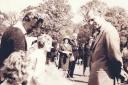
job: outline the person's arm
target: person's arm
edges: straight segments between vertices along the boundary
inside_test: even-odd
[[[110,31],[106,33],[106,40],[107,48],[108,56],[110,60],[114,60],[120,62],[121,65],[123,61],[122,60],[122,55],[120,51],[120,40],[119,35],[117,31],[111,31],[110,33]]]
[[[120,51],[120,40],[118,32],[116,30],[112,31],[114,30],[107,32],[106,35],[106,39],[107,51],[107,55],[109,62],[108,61],[109,67],[109,68],[113,76],[118,77],[119,77],[119,76],[121,72],[121,70],[123,67],[122,55]]]

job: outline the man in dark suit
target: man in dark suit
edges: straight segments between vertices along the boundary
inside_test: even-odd
[[[11,54],[11,53],[15,51],[22,50],[26,51],[27,50],[27,46],[24,34],[22,32],[19,28],[15,27],[9,27],[9,29],[5,31],[2,37],[1,42],[0,57],[0,65],[4,60],[5,59]]]
[[[23,19],[23,20],[17,22],[18,25],[14,25],[14,27],[12,26],[7,29],[4,33],[1,40],[0,57],[0,64],[1,66],[3,62],[12,52],[21,50],[26,51],[27,49],[27,45],[25,37],[25,34],[28,34],[32,32],[32,30],[38,27],[38,23],[40,26],[40,23],[43,23],[43,19],[36,17],[32,12],[28,12],[30,13],[27,13]]]
[[[95,41],[92,47],[92,52],[93,50],[91,60],[91,70],[90,74],[89,81],[88,85],[116,85],[116,83],[115,78],[120,77],[118,76],[123,75],[124,77],[125,71],[124,73],[122,69],[121,71],[123,65],[122,60],[122,56],[120,50],[120,40],[119,35],[116,29],[111,23],[106,21],[102,16],[98,16],[94,17],[94,18],[96,22],[98,26],[99,24],[99,28],[100,32],[98,36],[97,36]]]
[[[76,62],[79,56],[78,50],[78,46],[77,42],[78,44],[77,39],[77,34],[75,32],[72,37],[74,39],[71,40],[72,50],[72,54],[73,52],[72,56],[73,60],[70,60],[69,65],[69,72],[68,70],[69,77],[73,78],[75,68]]]

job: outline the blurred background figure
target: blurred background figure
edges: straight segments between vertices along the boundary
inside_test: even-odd
[[[50,52],[52,47],[52,40],[51,36],[50,36],[46,34],[41,34],[43,35],[38,36],[37,41],[37,48],[31,52],[30,52],[28,56],[29,56],[33,65],[32,70],[33,68],[33,72],[32,74],[29,70],[30,75],[33,74],[32,79],[29,81],[33,84],[30,85],[44,85],[45,81],[44,82],[45,74],[45,68],[46,60],[47,52]],[[31,71],[31,68],[30,69]]]
[[[78,45],[77,37],[77,33],[73,33],[71,41],[72,49],[72,50],[73,55],[71,56],[75,58],[72,60],[70,60],[69,65],[69,74],[72,79],[73,77],[73,76],[75,68],[76,63],[78,58],[79,58]]]
[[[124,65],[124,69],[128,74],[128,39],[125,37],[121,37],[121,50],[123,57],[122,56]]]
[[[64,37],[63,42],[60,47],[60,53],[61,51],[60,58],[60,63],[59,61],[60,65],[59,63],[59,68],[62,68],[65,73],[69,75],[66,76],[71,76],[67,73],[70,71],[69,67],[70,57],[73,56],[72,52],[72,48],[69,36],[65,36],[67,37]]]

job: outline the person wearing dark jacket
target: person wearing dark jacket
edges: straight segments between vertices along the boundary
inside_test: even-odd
[[[91,62],[90,60],[91,64],[91,68],[90,73],[88,84],[89,85],[118,85],[117,78],[118,80],[119,76],[122,76],[126,78],[128,76],[124,71],[122,67],[123,65],[122,59],[122,55],[120,51],[120,41],[119,34],[117,30],[110,22],[106,21],[104,17],[102,15],[96,16],[95,14],[95,17],[92,17],[96,20],[95,21],[99,27],[99,31],[100,31],[99,35],[97,36],[95,41],[92,47],[92,51]]]
[[[27,45],[24,34],[22,32],[19,28],[15,27],[10,27],[3,35],[1,41],[0,57],[0,65],[4,60],[5,59],[12,53],[12,52],[22,50],[26,51],[27,49]]]
[[[69,69],[68,73],[69,71],[69,75],[72,79],[73,77],[75,68],[76,62],[79,56],[78,49],[77,41],[75,40],[76,39],[72,40],[72,54],[73,52],[72,57],[74,57],[74,59],[72,60],[70,60],[69,65]]]
[[[32,31],[35,27],[34,25],[38,26],[37,25],[37,21],[40,25],[39,20],[42,24],[43,22],[43,18],[41,22],[40,19],[42,18],[35,20],[35,16],[36,17],[32,12],[28,12],[30,13],[27,13],[23,19],[24,20],[19,20],[14,26],[10,26],[4,33],[1,40],[0,51],[0,66],[1,66],[3,62],[12,52],[21,50],[26,51],[27,49],[27,43],[25,37],[25,35],[31,33]]]

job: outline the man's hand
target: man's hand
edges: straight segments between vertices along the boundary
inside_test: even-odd
[[[126,70],[121,69],[121,73],[120,74],[122,78],[123,76],[125,82],[126,81],[128,80],[128,74],[124,71]]]

